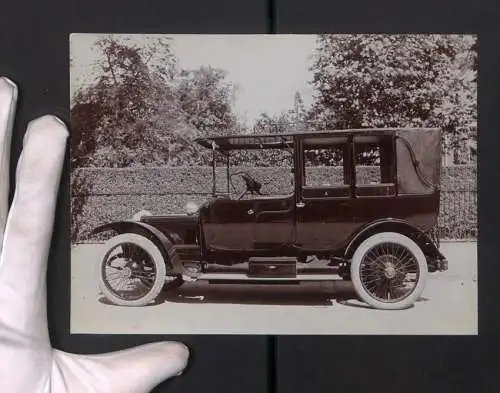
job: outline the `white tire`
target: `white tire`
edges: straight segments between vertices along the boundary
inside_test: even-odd
[[[105,243],[105,249],[99,262],[97,272],[100,289],[104,296],[115,305],[126,306],[145,306],[155,300],[162,290],[164,286],[166,278],[166,266],[162,254],[156,245],[150,240],[140,235],[132,233],[123,233],[112,238]],[[135,247],[139,248],[149,256],[148,261],[154,270],[154,273],[148,273],[148,284],[146,285],[141,278],[136,278],[136,287],[142,286],[147,289],[138,296],[127,298],[120,294],[118,289],[113,288],[106,273],[106,265],[109,260],[110,253],[119,246],[125,244],[129,244]],[[129,277],[118,277],[113,280],[120,280],[120,278],[132,280],[136,270],[126,266],[122,268],[107,266],[111,269],[114,269],[116,275],[120,275],[122,271],[128,272]],[[131,262],[117,257],[116,260],[120,260],[125,264],[130,264]],[[145,275],[144,270],[137,274]]]
[[[353,256],[350,267],[352,283],[360,299],[374,308],[390,310],[404,309],[412,306],[420,297],[427,282],[428,268],[425,256],[419,246],[410,238],[401,234],[393,232],[382,232],[365,239],[356,250]],[[403,290],[396,287],[397,280],[402,278],[410,268],[414,270],[409,274],[415,274],[415,285],[402,296],[391,298],[393,293]],[[387,299],[377,295],[377,291],[386,293]]]

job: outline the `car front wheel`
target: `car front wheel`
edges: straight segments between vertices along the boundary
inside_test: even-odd
[[[106,298],[114,304],[125,306],[144,306],[155,300],[170,279],[174,280],[178,277],[168,277],[165,262],[161,252],[153,242],[143,236],[132,233],[124,233],[111,238],[105,245],[105,250],[98,267],[99,288]]]
[[[426,259],[419,246],[411,239],[401,234],[392,232],[384,232],[372,236],[363,241],[354,253],[350,268],[352,283],[360,299],[374,308],[391,310],[408,308],[414,304],[420,297],[426,284],[428,271]]]

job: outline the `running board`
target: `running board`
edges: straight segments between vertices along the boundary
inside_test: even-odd
[[[185,277],[185,281],[205,281],[218,282],[222,281],[231,282],[250,282],[254,283],[259,282],[263,282],[267,283],[274,282],[279,282],[284,283],[288,282],[311,281],[331,281],[339,278],[338,274],[299,274],[293,277],[253,277],[246,274],[230,273],[223,273],[219,274],[215,273],[202,273],[196,277]]]
[[[216,265],[218,266],[207,265],[204,269],[200,274],[206,273],[226,275],[231,274],[244,274],[246,275],[248,271],[248,267],[236,267],[226,266]],[[322,266],[316,267],[297,267],[296,272],[299,276],[304,274],[309,275],[334,275],[338,274],[338,267]]]
[[[335,266],[324,265],[320,266],[313,266],[303,263],[298,263],[296,258],[284,257],[275,258],[263,257],[258,258],[250,258],[246,263],[230,266],[214,264],[206,264],[202,267],[198,264],[192,265],[188,263],[184,263],[186,270],[185,279],[190,281],[197,280],[220,281],[226,280],[247,281],[256,282],[260,280],[285,282],[290,281],[333,280],[335,276],[339,276],[339,268]]]

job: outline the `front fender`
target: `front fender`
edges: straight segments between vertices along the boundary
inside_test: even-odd
[[[344,257],[348,258],[352,257],[356,249],[361,243],[363,241],[374,234],[388,231],[400,233],[409,237],[419,245],[423,252],[429,260],[444,260],[445,258],[431,239],[425,232],[404,220],[398,219],[381,219],[368,224],[355,234],[350,240],[346,248],[345,247]]]
[[[182,242],[182,239],[178,235],[174,233],[168,234],[163,233],[152,225],[138,221],[125,220],[121,221],[117,221],[104,224],[97,227],[93,229],[89,234],[94,235],[108,231],[115,231],[120,234],[121,233],[131,232],[136,233],[142,234],[146,233],[152,233],[159,237],[162,236],[167,238],[171,243],[176,244]]]
[[[92,230],[90,234],[94,235],[109,231],[114,231],[119,234],[126,233],[133,233],[144,236],[153,242],[159,249],[163,256],[166,263],[170,264],[169,268],[175,273],[182,273],[183,267],[173,245],[177,242],[174,236],[170,237],[165,234],[153,226],[142,222],[134,221],[118,221],[105,224],[97,227]]]

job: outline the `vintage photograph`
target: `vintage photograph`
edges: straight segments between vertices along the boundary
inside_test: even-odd
[[[408,34],[224,35],[72,34],[70,38],[71,172],[71,332],[91,334],[293,334],[474,335],[478,334],[477,295],[477,139],[478,37],[474,35]]]

